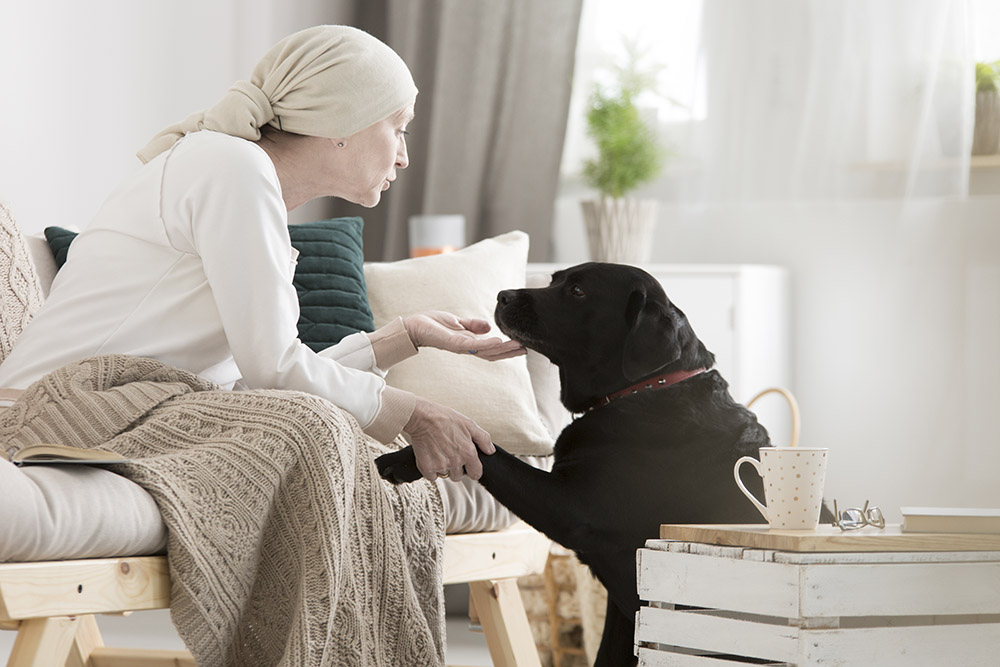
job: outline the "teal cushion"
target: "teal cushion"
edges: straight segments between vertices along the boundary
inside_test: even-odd
[[[60,227],[49,227],[44,230],[45,237],[52,251],[55,261],[57,269],[61,268],[67,258],[69,247],[73,239],[76,237],[77,233]]]
[[[315,352],[338,342],[347,335],[360,331],[372,332],[375,328],[368,301],[363,268],[363,220],[359,217],[346,217],[288,226],[292,244],[300,253],[293,281],[299,298],[300,316],[298,324],[299,338]],[[64,264],[71,243],[77,233],[58,227],[48,227],[44,231],[58,268]]]
[[[347,217],[288,226],[292,244],[300,252],[293,282],[299,295],[300,315],[298,326],[300,339],[316,352],[357,331],[374,332],[373,317],[369,306],[363,267],[363,220],[359,217]]]

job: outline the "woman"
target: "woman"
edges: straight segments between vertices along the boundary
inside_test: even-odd
[[[0,386],[22,388],[66,363],[97,354],[120,353],[153,358],[232,388],[301,390],[325,398],[353,415],[368,435],[388,443],[404,430],[412,440],[423,476],[481,477],[477,450],[493,453],[490,435],[459,413],[384,384],[384,371],[424,345],[495,360],[524,353],[517,342],[478,338],[489,330],[489,324],[436,311],[399,320],[371,334],[357,333],[317,355],[297,339],[298,301],[292,282],[295,255],[287,231],[287,212],[316,197],[336,196],[371,208],[407,164],[406,127],[413,117],[417,89],[405,64],[390,48],[362,31],[344,26],[321,26],[298,32],[275,45],[255,68],[250,81],[237,82],[215,106],[161,132],[138,155],[146,164],[111,195],[87,229],[74,242],[73,251],[53,284],[51,294],[0,368]]]

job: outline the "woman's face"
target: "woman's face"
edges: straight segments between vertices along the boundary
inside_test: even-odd
[[[372,207],[379,203],[383,191],[387,190],[396,178],[397,170],[406,168],[408,164],[406,141],[406,126],[414,118],[413,104],[411,103],[390,116],[347,138],[331,140],[334,151],[339,152],[341,167],[333,185],[337,191],[332,194],[366,207]],[[345,146],[339,147],[341,141]]]

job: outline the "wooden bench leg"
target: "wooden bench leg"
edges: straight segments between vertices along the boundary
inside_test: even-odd
[[[484,632],[488,648],[495,667],[540,667],[540,661],[517,584],[516,578],[469,582],[470,592]]]
[[[79,617],[79,622],[65,667],[88,667],[88,661],[93,651],[97,648],[104,647],[95,615],[87,615]]]
[[[74,638],[80,622],[78,617],[51,617],[24,620],[20,624],[10,656],[7,663],[7,667],[53,667],[65,665],[74,643]]]

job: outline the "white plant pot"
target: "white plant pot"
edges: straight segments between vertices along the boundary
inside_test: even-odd
[[[977,92],[972,155],[992,155],[1000,153],[1000,93],[989,91]]]
[[[588,237],[591,258],[595,261],[639,265],[647,263],[650,259],[652,234],[658,206],[657,200],[620,198],[603,198],[599,200],[587,200],[581,201]]]

